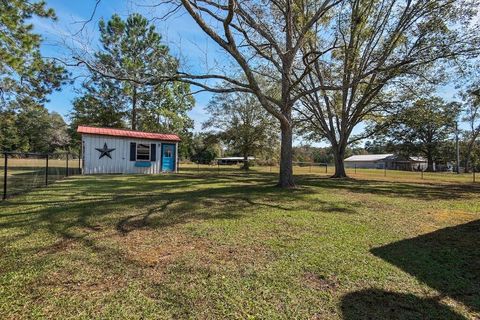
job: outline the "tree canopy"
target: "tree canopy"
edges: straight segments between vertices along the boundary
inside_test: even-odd
[[[19,0],[0,1],[0,143],[0,148],[4,150],[36,151],[43,152],[51,151],[58,147],[65,147],[68,142],[64,135],[65,131],[61,133],[52,127],[59,128],[65,125],[60,115],[54,113],[50,114],[44,107],[48,94],[55,90],[59,90],[62,84],[66,82],[68,75],[62,66],[50,59],[45,59],[40,52],[41,37],[33,32],[33,26],[29,19],[35,16],[47,19],[55,19],[55,12],[51,9],[46,9],[44,1],[34,2]]]
[[[88,62],[91,77],[83,85],[83,95],[74,101],[74,109],[71,115],[73,124],[87,124],[111,127],[126,127],[136,130],[163,132],[185,133],[193,124],[187,114],[194,104],[189,85],[176,81],[165,82],[156,84],[146,84],[141,81],[149,72],[168,73],[178,68],[178,61],[170,55],[168,47],[162,43],[161,36],[147,19],[139,14],[132,14],[124,21],[116,14],[107,22],[101,20],[99,26],[102,49],[94,54],[94,60]],[[97,70],[111,70],[113,74],[126,74],[131,77],[111,77]]]
[[[293,106],[306,92],[299,92],[300,82],[310,71],[311,62],[308,58],[313,52],[301,50],[317,24],[323,24],[331,8],[343,1],[337,0],[328,0],[311,2],[287,1],[283,3],[267,1],[222,1],[160,0],[157,7],[164,5],[168,7],[166,17],[182,8],[216,44],[220,46],[234,64],[232,68],[225,67],[221,70],[208,71],[193,74],[183,69],[171,74],[160,74],[150,73],[141,80],[145,83],[161,83],[165,81],[177,80],[195,85],[203,89],[218,93],[237,92],[251,93],[256,96],[261,106],[278,120],[281,138],[279,187],[289,188],[294,186],[292,162],[292,149],[294,120],[292,114]],[[100,72],[113,77],[121,76],[131,78],[131,75],[119,73],[103,68]],[[223,81],[229,84],[220,88],[211,83]],[[269,79],[271,86],[262,86],[263,79]],[[215,80],[208,83],[203,80]],[[273,85],[277,90],[270,90]],[[239,74],[243,80],[239,81]]]
[[[463,0],[455,1],[392,0],[314,1],[232,1],[158,0],[158,4],[170,5],[171,13],[184,9],[205,33],[225,51],[245,81],[240,81],[226,72],[216,73],[208,70],[203,74],[189,74],[179,71],[176,76],[213,92],[239,91],[254,94],[264,108],[279,120],[282,146],[279,186],[290,187],[294,185],[292,174],[292,140],[294,126],[299,122],[309,122],[308,128],[320,139],[328,139],[335,151],[336,177],[346,177],[343,162],[347,145],[367,136],[351,137],[355,127],[373,118],[384,117],[395,111],[399,92],[403,94],[423,82],[437,82],[446,76],[445,69],[452,60],[459,64],[461,58],[478,52],[479,35],[473,23],[478,9],[478,1]],[[220,88],[198,83],[198,79],[219,79],[229,83],[228,88]],[[267,90],[258,83],[263,78],[268,78],[277,90]]]
[[[394,122],[388,127],[386,135],[390,142],[399,153],[403,153],[407,155],[422,155],[426,157],[427,161],[427,171],[434,171],[433,165],[435,160],[439,158],[442,152],[442,144],[455,132],[457,120],[460,112],[460,106],[455,103],[447,103],[442,99],[438,97],[423,97],[418,99],[394,118]]]
[[[215,133],[219,138],[226,145],[229,152],[233,155],[238,155],[244,157],[244,169],[248,169],[248,156],[254,156],[257,158],[264,156],[271,158],[278,144],[279,137],[276,131],[275,120],[267,111],[260,106],[258,101],[254,95],[243,93],[216,94],[207,107],[207,111],[211,117],[203,124],[203,129],[213,129]]]
[[[427,84],[438,84],[454,71],[450,66],[453,61],[459,65],[467,58],[478,55],[479,35],[474,23],[474,18],[478,11],[478,1],[422,0],[355,0],[343,2],[332,8],[327,19],[304,44],[308,50],[325,54],[312,57],[313,72],[302,81],[304,92],[311,92],[302,98],[297,110],[302,116],[302,120],[309,124],[309,129],[317,134],[317,139],[328,139],[335,151],[336,177],[346,177],[343,163],[346,148],[349,144],[369,136],[372,132],[352,136],[352,132],[359,124],[391,116],[402,108],[402,101],[410,100],[418,87]],[[341,87],[339,90],[313,89],[322,86],[328,87]]]

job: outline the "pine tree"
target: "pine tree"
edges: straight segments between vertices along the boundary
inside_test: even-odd
[[[37,120],[49,114],[43,105],[47,100],[48,94],[55,90],[59,90],[61,86],[67,79],[68,75],[62,66],[53,61],[42,57],[40,51],[41,37],[33,32],[33,25],[29,23],[29,19],[35,16],[48,19],[55,19],[54,10],[45,8],[45,1],[31,3],[24,0],[0,0],[0,129],[0,148],[4,150],[42,151],[47,150],[48,146],[32,146],[32,137],[44,138],[48,137],[47,127],[40,125],[42,122]]]
[[[84,95],[74,101],[74,109],[71,115],[75,124],[88,124],[112,127],[121,127],[126,126],[134,130],[157,131],[183,133],[193,125],[186,113],[194,106],[194,101],[190,94],[190,88],[188,84],[174,82],[151,85],[141,82],[145,77],[153,71],[157,73],[171,73],[177,71],[178,61],[170,55],[168,47],[162,43],[161,36],[147,20],[139,14],[132,14],[124,21],[116,14],[108,22],[100,21],[99,27],[101,35],[100,39],[103,48],[95,54],[95,60],[91,63],[97,67],[91,69],[92,76],[89,82],[84,85]],[[124,74],[124,78],[113,78],[104,76],[94,70],[115,70],[114,74]]]

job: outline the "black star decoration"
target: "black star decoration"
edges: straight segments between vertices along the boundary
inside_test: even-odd
[[[100,152],[100,154],[99,159],[100,159],[105,156],[109,157],[111,160],[112,158],[110,153],[115,150],[115,148],[109,149],[106,143],[104,143],[103,149],[101,148],[95,148],[96,150]]]

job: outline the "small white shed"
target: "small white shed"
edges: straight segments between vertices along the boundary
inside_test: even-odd
[[[371,154],[369,155],[355,155],[345,159],[344,161],[345,167],[350,168],[356,167],[358,168],[381,169],[385,168],[386,160],[395,155],[391,154]]]
[[[83,174],[100,174],[123,173],[154,174],[165,172],[177,172],[178,168],[178,145],[180,138],[174,134],[164,134],[108,128],[102,128],[86,126],[79,126],[77,130],[82,136]]]

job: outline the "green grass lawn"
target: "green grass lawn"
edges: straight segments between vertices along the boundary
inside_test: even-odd
[[[423,172],[425,173],[411,171],[389,170],[385,171],[382,169],[364,169],[346,168],[347,174],[351,177],[358,179],[379,180],[392,182],[437,183],[472,184],[474,180],[473,172],[457,174],[452,172]],[[222,166],[213,165],[186,163],[180,163],[179,167],[181,172],[187,172],[206,175],[217,174],[241,174],[240,166],[232,165],[220,165]],[[302,166],[294,165],[293,168],[294,175],[317,175],[325,177],[333,176],[335,169],[331,164],[326,167],[316,164],[310,165],[306,163]],[[252,167],[252,170],[261,173],[279,173],[279,166],[259,166],[257,165]],[[475,182],[480,184],[480,174],[476,173]]]
[[[32,158],[28,159],[22,158],[8,158],[7,181],[7,196],[16,195],[36,188],[45,186],[46,176],[46,159],[37,158],[39,159]],[[48,183],[52,183],[65,177],[67,172],[66,163],[66,159],[56,159],[49,159],[48,179]],[[78,159],[70,159],[68,171],[70,175],[74,175],[80,172]],[[4,180],[4,158],[0,158],[0,196],[3,196]]]
[[[477,319],[480,315],[480,187],[466,184],[443,184],[362,180],[333,180],[307,175],[297,178],[297,190],[281,190],[273,187],[277,175],[267,173],[204,175],[191,172],[176,175],[126,176],[79,176],[59,181],[51,185],[0,203],[0,319],[45,318],[164,319]]]

